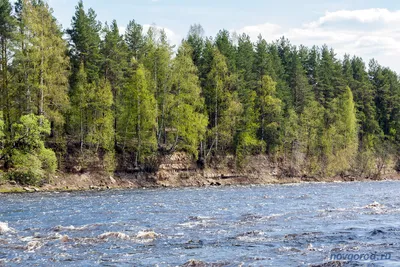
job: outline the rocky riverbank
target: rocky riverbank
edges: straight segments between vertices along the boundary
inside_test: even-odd
[[[360,181],[383,180],[400,180],[400,175],[396,172],[389,169],[384,171],[381,177],[372,179],[364,177],[342,176],[320,178],[322,177],[285,177],[277,165],[270,162],[266,156],[256,156],[250,159],[246,167],[239,171],[231,167],[233,159],[227,158],[222,162],[212,168],[200,169],[194,161],[190,157],[183,153],[176,153],[163,159],[157,171],[153,173],[139,172],[124,172],[112,174],[96,171],[87,171],[83,173],[60,173],[52,178],[49,182],[39,187],[27,186],[23,186],[11,181],[3,181],[0,185],[0,193],[14,193],[48,191],[71,191],[94,190],[122,189],[153,188],[201,187],[214,186],[249,185],[282,184],[310,182],[341,182]]]

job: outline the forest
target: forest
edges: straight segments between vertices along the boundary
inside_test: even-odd
[[[333,49],[325,45],[321,47],[294,46],[285,37],[269,43],[261,35],[254,43],[248,35],[221,30],[213,37],[206,37],[200,24],[191,25],[187,36],[179,46],[171,45],[164,30],[154,26],[145,32],[142,25],[131,19],[122,35],[116,21],[105,23],[98,22],[94,9],[86,9],[82,1],[78,2],[69,28],[62,29],[47,2],[40,0],[19,0],[12,4],[7,0],[0,0],[0,42],[1,48],[0,89],[0,178],[35,185],[59,172],[71,172],[74,166],[80,166],[77,172],[90,168],[110,173],[128,171],[155,171],[160,156],[180,151],[190,154],[204,169],[228,155],[235,158],[235,168],[241,169],[252,156],[264,154],[273,162],[278,162],[286,176],[331,176],[342,175],[377,176],[387,164],[396,165],[400,140],[400,82],[397,73],[373,60],[365,64],[362,58],[350,55],[338,58]]]

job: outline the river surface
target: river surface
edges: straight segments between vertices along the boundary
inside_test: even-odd
[[[306,184],[296,185],[210,188],[194,189],[151,189],[97,192],[19,194],[0,196],[0,266],[180,266],[193,259],[215,266],[302,266],[319,265],[330,262],[333,253],[354,255],[390,253],[391,258],[353,261],[343,266],[400,266],[400,182],[372,182],[366,183]]]

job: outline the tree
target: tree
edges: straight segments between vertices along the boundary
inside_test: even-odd
[[[261,82],[264,76],[268,75],[272,78],[277,80],[277,77],[273,68],[272,63],[271,57],[268,50],[268,46],[267,42],[263,39],[261,35],[258,35],[258,40],[255,46],[254,62],[253,67],[253,72],[255,73],[257,81]]]
[[[290,86],[292,90],[293,101],[294,109],[300,114],[303,110],[312,97],[311,87],[308,82],[307,78],[297,51],[295,49],[292,53],[291,65],[290,76]]]
[[[169,151],[173,151],[176,149],[184,150],[192,154],[196,159],[198,156],[198,150],[200,143],[204,139],[208,121],[204,113],[204,100],[201,96],[201,90],[197,73],[197,69],[194,64],[192,58],[192,49],[190,45],[184,42],[181,46],[175,59],[172,66],[171,88],[167,100],[167,127],[171,130],[168,134],[168,140],[171,145]]]
[[[113,124],[115,129],[117,129],[117,118],[119,115],[118,107],[121,100],[121,90],[124,83],[125,75],[128,65],[128,51],[125,43],[122,36],[120,36],[118,26],[116,21],[114,20],[110,27],[106,24],[104,31],[105,35],[102,44],[101,52],[103,57],[103,62],[102,69],[103,75],[106,81],[110,84],[113,97],[112,109],[114,120]],[[117,137],[114,132],[114,142],[115,148],[117,145]]]
[[[195,24],[190,26],[189,32],[187,38],[187,43],[191,46],[193,51],[192,56],[193,62],[197,68],[199,68],[201,63],[201,59],[204,47],[204,41],[203,37],[204,35],[204,31],[203,27],[199,24]]]
[[[215,46],[216,46],[222,55],[225,56],[228,68],[230,72],[235,72],[236,68],[236,66],[235,61],[236,63],[235,55],[235,51],[236,49],[231,38],[230,34],[228,30],[223,30],[219,31],[214,41]]]
[[[134,21],[136,20],[131,20],[128,24],[128,25],[125,32],[125,41],[127,45],[131,55],[131,57],[133,57],[137,60],[141,60],[141,56],[142,56],[144,51],[141,51],[144,49],[145,43],[145,42],[143,34],[143,27],[139,24]]]
[[[124,154],[127,151],[135,151],[135,161],[134,165],[137,166],[144,161],[145,158],[151,155],[156,151],[157,146],[156,131],[156,101],[148,85],[148,76],[143,65],[134,63],[135,69],[132,76],[128,81],[123,92],[121,104],[121,115],[118,119],[118,134]]]
[[[306,170],[307,173],[312,175],[320,173],[322,171],[321,160],[323,156],[323,152],[321,143],[321,139],[324,131],[324,115],[325,111],[323,107],[316,101],[311,101],[305,108],[303,112],[300,116],[300,127],[299,140],[301,140],[300,147],[301,151],[304,155],[304,162],[302,167]]]
[[[15,63],[26,62],[25,69],[17,69],[15,75],[20,78],[20,82],[27,81],[25,94],[29,96],[25,105],[28,112],[33,112],[38,115],[42,115],[51,122],[51,136],[54,142],[59,146],[63,146],[63,130],[65,121],[64,116],[69,106],[68,89],[69,63],[69,59],[67,55],[67,43],[63,40],[61,30],[56,20],[53,16],[50,7],[45,3],[25,0],[22,4],[21,9],[21,19],[23,22],[23,30],[21,30],[21,41],[24,47],[23,52],[15,54]]]
[[[3,155],[0,160],[5,160],[6,162],[5,166],[8,171],[7,175],[10,180],[13,180],[22,184],[29,184],[36,185],[43,179],[54,173],[57,167],[57,159],[53,151],[45,147],[43,135],[49,135],[51,130],[49,121],[42,116],[37,116],[33,114],[29,114],[21,117],[19,121],[13,124],[12,128],[13,136],[5,143]]]
[[[351,64],[353,72],[353,81],[349,85],[352,89],[354,96],[354,100],[356,104],[357,112],[357,118],[360,124],[359,138],[360,140],[360,149],[368,149],[373,148],[376,138],[380,133],[379,125],[376,119],[376,107],[374,101],[374,94],[373,87],[369,80],[368,74],[364,63],[361,58],[353,57]]]
[[[269,75],[265,75],[257,91],[257,106],[260,114],[259,119],[259,132],[260,140],[266,143],[267,152],[270,153],[274,152],[275,149],[279,143],[279,139],[280,125],[282,118],[282,101],[276,97],[276,81],[275,83]]]
[[[328,137],[331,145],[331,147],[326,150],[332,154],[328,156],[329,159],[328,174],[335,174],[349,170],[354,166],[354,162],[358,147],[358,126],[356,116],[356,111],[355,104],[353,100],[353,95],[349,87],[347,87],[344,93],[334,100],[334,107],[332,112],[336,118],[328,131],[334,135]]]
[[[224,150],[227,151],[232,150],[233,146],[233,138],[235,135],[239,116],[242,111],[242,107],[238,99],[237,93],[231,91],[231,85],[232,77],[230,77],[225,57],[221,54],[217,48],[214,48],[210,71],[207,76],[206,84],[204,88],[204,93],[209,121],[208,141],[209,141],[207,154],[209,155],[211,151],[215,151],[217,153]]]
[[[168,84],[170,84],[171,70],[170,71],[172,52],[172,48],[169,44],[164,30],[159,30],[155,27],[151,27],[147,33],[145,46],[147,56],[143,58],[143,63],[146,69],[149,70],[151,79],[149,86],[156,99],[157,123],[157,140],[159,148],[164,149],[167,141],[166,125],[167,100]]]
[[[97,82],[99,78],[101,62],[100,47],[100,37],[99,33],[101,29],[101,23],[96,20],[97,15],[93,9],[89,9],[86,14],[82,0],[80,0],[76,8],[75,14],[72,20],[71,28],[66,31],[70,38],[70,51],[72,64],[74,69],[72,79],[72,85],[74,85],[74,79],[75,75],[79,70],[81,64],[83,64],[87,75],[88,82]]]
[[[14,26],[14,19],[11,13],[12,9],[10,2],[7,0],[0,0],[0,29],[1,61],[1,93],[0,95],[2,100],[1,103],[6,135],[8,136],[11,129],[11,123],[10,112],[11,110],[9,80],[9,75],[8,66],[10,49],[9,48]]]

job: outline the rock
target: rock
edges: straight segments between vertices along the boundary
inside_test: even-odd
[[[137,234],[136,238],[141,239],[155,239],[160,236],[156,233],[152,231],[141,231]]]
[[[205,263],[201,261],[193,260],[191,260],[186,263],[180,266],[183,267],[206,267],[209,266]]]
[[[311,265],[311,267],[342,267],[346,265],[346,262],[336,261],[330,261],[332,262],[328,262],[320,264],[315,265]]]
[[[17,185],[17,182],[13,180],[12,180],[8,182],[10,183],[8,184],[13,185]]]
[[[308,251],[316,251],[316,250],[311,243],[310,244],[309,243],[307,247]]]
[[[33,190],[35,192],[40,192],[40,189],[34,187]]]
[[[69,242],[70,241],[71,241],[69,237],[66,235],[64,237],[63,235],[60,239],[60,242],[65,243]]]
[[[385,206],[375,201],[374,202],[364,207],[364,208],[369,209],[374,209],[385,208]]]
[[[44,245],[41,242],[37,241],[30,241],[27,245],[27,250],[30,252],[34,252],[34,251],[39,249]]]
[[[130,240],[131,238],[127,235],[123,233],[117,232],[109,232],[107,233],[101,234],[101,235],[97,237],[100,239],[107,239],[111,238],[125,240]]]
[[[101,188],[96,186],[91,185],[90,187],[89,185],[89,189],[94,190],[101,190]]]
[[[25,190],[27,192],[34,192],[34,189],[28,188],[29,187],[24,187],[23,190]]]

